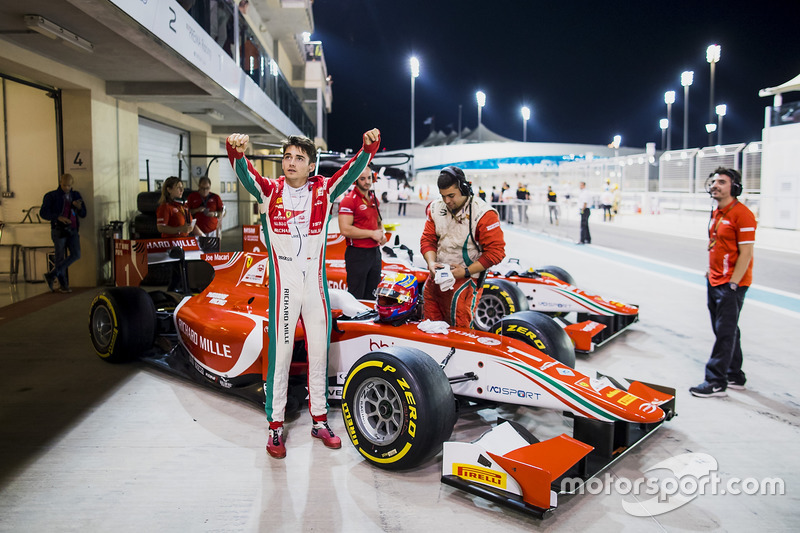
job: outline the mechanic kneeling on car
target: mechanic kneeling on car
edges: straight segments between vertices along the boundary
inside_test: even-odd
[[[363,148],[331,178],[311,174],[315,169],[316,147],[309,138],[293,135],[283,143],[282,169],[285,174],[276,180],[262,177],[244,156],[250,138],[245,134],[233,134],[227,138],[228,156],[239,179],[259,204],[260,218],[265,240],[269,246],[270,275],[269,286],[269,327],[268,350],[263,371],[266,413],[269,424],[267,451],[271,457],[282,458],[286,456],[283,427],[287,400],[289,371],[295,340],[295,333],[299,317],[303,318],[308,359],[308,386],[309,408],[313,422],[311,436],[320,439],[328,448],[341,448],[341,441],[327,425],[327,377],[330,330],[332,322],[327,291],[327,279],[323,260],[327,237],[327,226],[333,201],[355,182],[376,152],[380,143],[380,130],[373,129],[363,134]]]
[[[485,270],[501,262],[505,256],[505,243],[497,211],[484,201],[474,196],[471,185],[460,168],[451,166],[441,169],[437,184],[442,198],[430,204],[427,209],[427,217],[420,244],[422,253],[432,277],[424,284],[424,318],[434,321],[444,321],[453,326],[466,328],[471,327],[475,307],[481,295]]]

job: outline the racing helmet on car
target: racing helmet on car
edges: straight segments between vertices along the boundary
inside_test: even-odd
[[[393,322],[405,318],[415,311],[419,300],[419,285],[415,275],[400,273],[391,273],[384,276],[376,290],[376,304],[375,308],[379,314],[379,320],[383,322]]]

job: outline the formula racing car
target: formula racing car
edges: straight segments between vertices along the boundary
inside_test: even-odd
[[[639,319],[637,306],[610,300],[577,287],[573,278],[566,270],[557,266],[523,269],[517,259],[507,259],[487,272],[481,297],[475,309],[474,327],[482,332],[494,331],[502,318],[516,312],[528,310],[544,313],[566,330],[577,352],[590,353],[614,338]],[[429,272],[421,256],[399,241],[399,237],[390,231],[387,235],[387,242],[394,244],[382,246],[383,273],[404,272],[412,274],[423,284],[427,279]],[[325,265],[330,288],[347,289],[344,254],[346,247],[345,237],[337,233],[328,233]],[[243,251],[265,251],[262,233],[257,226],[243,226]]]
[[[675,407],[674,390],[636,381],[626,382],[601,376],[591,377],[576,370],[571,341],[563,329],[545,315],[524,310],[501,318],[493,333],[451,327],[444,333],[425,333],[412,315],[402,324],[382,322],[370,302],[357,300],[343,290],[330,289],[327,294],[334,321],[331,328],[328,376],[329,398],[340,400],[343,419],[350,441],[369,464],[388,470],[413,470],[443,451],[442,482],[539,517],[556,508],[561,477],[570,476],[586,480],[600,472],[673,416]],[[89,313],[89,332],[96,352],[103,360],[117,363],[137,358],[225,393],[236,395],[264,408],[263,373],[269,329],[269,300],[268,255],[259,253],[234,252],[203,255],[208,268],[206,287],[197,295],[181,297],[161,291],[147,292],[137,287],[112,287],[95,297]],[[459,414],[505,405],[554,410],[572,419],[572,435],[563,434],[540,443],[524,426],[512,421],[500,423],[475,442],[448,442]],[[291,373],[301,379],[307,367],[303,321],[297,326]],[[305,396],[304,379],[289,388],[297,406]],[[398,272],[397,278],[412,277]]]

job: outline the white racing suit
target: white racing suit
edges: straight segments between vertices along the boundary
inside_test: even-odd
[[[283,424],[287,397],[289,372],[298,318],[302,315],[308,358],[309,409],[314,421],[326,420],[327,408],[327,378],[328,356],[331,322],[325,265],[327,230],[332,201],[344,193],[356,180],[378,149],[380,142],[376,142],[361,150],[332,177],[312,176],[308,180],[310,215],[307,225],[307,235],[300,235],[296,226],[289,223],[289,219],[300,212],[292,212],[291,200],[285,197],[285,177],[271,179],[262,177],[243,155],[227,144],[228,156],[240,181],[259,203],[261,223],[269,256],[269,309],[268,348],[264,363],[263,374],[266,399],[265,408],[270,427],[274,428]],[[298,250],[306,257],[298,257]],[[298,238],[303,244],[298,247]]]

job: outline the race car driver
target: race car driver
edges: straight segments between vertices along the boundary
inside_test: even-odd
[[[461,168],[450,166],[442,169],[437,182],[441,197],[428,206],[427,218],[421,239],[421,251],[432,276],[423,289],[425,318],[434,321],[444,321],[456,327],[470,327],[475,306],[482,292],[482,272],[502,261],[505,255],[505,243],[497,211],[484,201],[474,196]]]
[[[419,301],[419,283],[414,275],[397,272],[392,272],[385,275],[376,288],[376,302],[375,307],[379,315],[379,321],[395,325],[399,325],[417,317],[420,306]]]
[[[341,448],[341,441],[327,425],[327,361],[331,322],[324,260],[328,221],[332,202],[352,185],[377,151],[380,141],[380,130],[373,129],[363,134],[363,148],[331,178],[311,174],[315,169],[316,148],[310,139],[299,136],[290,136],[283,146],[282,168],[285,175],[275,179],[263,178],[244,156],[250,138],[245,134],[232,134],[227,140],[228,155],[239,179],[259,204],[261,224],[269,252],[269,345],[264,370],[265,407],[269,425],[267,452],[273,457],[282,458],[286,455],[283,427],[287,398],[289,370],[298,318],[302,315],[308,356],[309,409],[313,420],[312,436],[321,439],[328,448]]]

